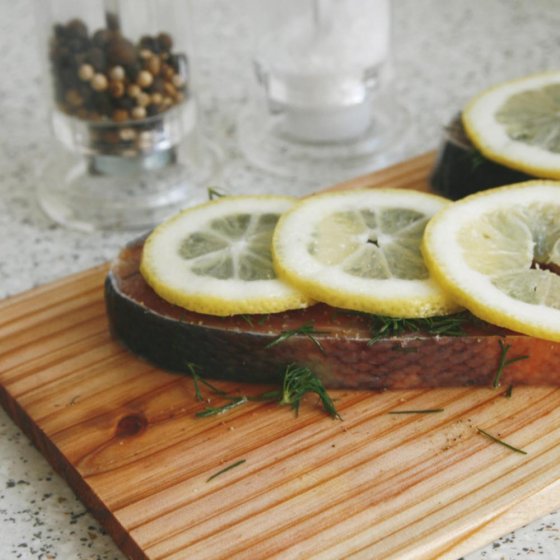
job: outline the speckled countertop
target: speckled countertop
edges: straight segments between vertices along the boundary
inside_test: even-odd
[[[410,140],[402,152],[403,159],[437,147],[442,127],[472,94],[493,83],[545,69],[557,68],[560,54],[560,2],[553,0],[400,0],[394,3],[394,52],[396,87],[400,100],[411,111]],[[0,51],[2,55],[2,75],[0,91],[0,297],[7,297],[111,259],[131,234],[123,233],[84,234],[59,227],[42,214],[33,195],[37,175],[48,154],[49,134],[40,87],[41,71],[34,32],[33,1],[1,2],[0,7]],[[0,410],[0,559],[46,559],[106,560],[123,558],[116,546],[4,412]],[[249,167],[238,154],[235,133],[235,118],[245,93],[239,78],[246,53],[243,38],[236,29],[239,3],[228,0],[193,0],[198,3],[199,25],[199,92],[211,136],[225,154],[222,182],[230,191],[299,193],[303,185],[263,174]],[[490,559],[560,559],[560,514],[553,513],[469,555],[467,560]],[[319,179],[311,187],[323,186]]]

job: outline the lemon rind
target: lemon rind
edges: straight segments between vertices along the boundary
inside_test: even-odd
[[[241,314],[266,314],[304,308],[315,303],[307,296],[299,292],[279,279],[261,280],[246,282],[239,280],[221,280],[203,277],[190,276],[194,286],[199,287],[191,290],[179,287],[175,282],[170,282],[153,263],[152,252],[162,250],[160,234],[165,235],[168,228],[181,227],[185,219],[191,218],[191,227],[184,230],[189,232],[200,222],[208,219],[208,215],[218,217],[224,214],[219,210],[228,205],[233,206],[240,203],[244,212],[253,204],[256,208],[263,201],[272,203],[269,211],[277,211],[279,205],[295,201],[295,197],[270,195],[239,195],[211,201],[182,211],[156,227],[146,240],[140,264],[140,271],[145,280],[162,299],[193,312],[219,316],[227,316]],[[162,249],[171,251],[168,246]]]
[[[510,168],[537,177],[553,179],[560,179],[560,154],[554,154],[544,149],[511,139],[505,132],[502,126],[494,120],[493,114],[510,95],[554,83],[560,84],[560,72],[545,72],[501,83],[485,90],[472,98],[466,105],[462,113],[462,121],[467,135],[473,144],[486,158]],[[497,136],[497,141],[488,139],[489,132]],[[504,147],[510,152],[505,154]]]

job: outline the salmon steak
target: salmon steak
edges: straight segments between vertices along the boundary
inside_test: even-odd
[[[387,328],[399,323],[362,313],[330,307],[320,303],[304,309],[266,315],[243,315],[220,317],[195,313],[169,303],[158,296],[146,282],[139,271],[143,242],[140,238],[123,248],[111,267],[105,282],[105,301],[111,334],[134,354],[166,370],[179,373],[190,373],[193,363],[206,378],[269,384],[281,383],[286,367],[291,364],[307,367],[329,388],[376,390],[474,386],[560,385],[560,344],[516,333],[484,322],[465,312],[439,321],[402,321],[404,329]]]

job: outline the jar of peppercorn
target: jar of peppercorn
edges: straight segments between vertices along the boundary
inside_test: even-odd
[[[39,188],[39,200],[44,210],[58,222],[83,229],[148,229],[196,197],[197,187],[207,183],[216,165],[216,152],[199,131],[190,57],[189,0],[90,0],[83,2],[68,0],[37,0],[39,30],[44,47],[46,73],[50,87],[52,129],[57,140],[53,145],[53,156]]]

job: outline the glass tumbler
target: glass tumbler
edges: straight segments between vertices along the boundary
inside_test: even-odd
[[[389,0],[247,0],[252,40],[252,59],[254,78],[247,105],[239,123],[239,137],[242,150],[249,161],[258,166],[283,175],[302,176],[322,176],[334,179],[341,179],[374,169],[388,163],[402,145],[406,130],[407,114],[391,91],[392,78],[391,51],[391,17]]]
[[[50,102],[50,120],[55,139],[52,146],[52,154],[38,187],[39,202],[46,213],[59,223],[87,231],[106,229],[129,230],[150,228],[193,198],[198,185],[207,180],[216,167],[218,155],[212,145],[200,134],[191,58],[189,0],[90,0],[83,2],[68,0],[36,0],[40,40],[43,46],[47,93]]]

